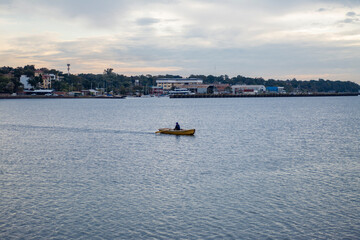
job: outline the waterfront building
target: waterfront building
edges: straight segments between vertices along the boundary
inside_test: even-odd
[[[191,84],[187,85],[182,85],[177,87],[180,88],[185,88],[191,92],[191,93],[200,94],[217,94],[230,93],[230,85],[228,84]]]
[[[34,76],[37,77],[42,77],[42,85],[41,87],[45,89],[50,89],[51,87],[52,81],[59,81],[60,79],[60,77],[54,74],[49,74],[45,73],[41,70],[36,70]]]
[[[264,92],[266,91],[266,89],[264,85],[233,85],[232,87],[231,85],[232,93],[234,94],[245,93],[252,94]]]
[[[284,93],[285,91],[284,92],[284,87],[266,87],[266,91],[270,93]]]
[[[100,92],[93,89],[88,89],[90,90],[81,90],[82,95],[85,96],[99,96],[100,94]]]
[[[46,74],[42,75],[43,84],[43,88],[48,89],[50,89],[52,84],[52,81],[58,81],[60,80],[58,76],[54,74]]]
[[[230,84],[216,84],[212,85],[214,86],[214,93],[217,94],[221,94],[230,93],[231,91]]]
[[[152,95],[159,96],[164,94],[163,89],[162,87],[152,86],[150,89],[150,94]]]
[[[34,88],[27,82],[31,79],[25,75],[21,75],[20,80],[20,81],[24,86],[24,90],[28,90]]]
[[[203,80],[195,78],[164,78],[156,80],[157,86],[157,87],[161,87],[164,90],[169,90],[173,88],[179,88],[183,86],[189,85],[193,85],[202,84],[203,82]]]
[[[72,91],[68,93],[68,95],[74,97],[78,97],[83,95],[81,91]]]

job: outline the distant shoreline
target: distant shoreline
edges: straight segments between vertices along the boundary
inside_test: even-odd
[[[11,96],[7,95],[3,96],[0,95],[0,99],[123,99],[127,97],[125,96],[116,96],[112,97],[102,96],[97,97],[87,96],[53,96],[35,95],[37,96],[29,95],[23,95]]]
[[[358,93],[312,93],[310,94],[303,93],[299,94],[204,94],[184,95],[170,95],[170,98],[254,98],[273,97],[318,97],[339,96],[357,96],[360,94]]]
[[[314,93],[308,94],[303,93],[299,94],[252,94],[254,95],[248,94],[199,94],[179,95],[181,94],[175,95],[169,95],[170,98],[253,98],[276,97],[327,97],[332,96],[330,97],[343,96],[358,96],[360,93]],[[96,97],[92,96],[53,96],[35,95],[37,96],[29,95],[19,95],[15,96],[7,95],[0,95],[0,99],[125,99],[127,96],[100,96]]]

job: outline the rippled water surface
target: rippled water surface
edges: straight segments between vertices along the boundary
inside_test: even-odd
[[[0,100],[0,239],[360,239],[360,97],[322,97],[318,98],[203,99],[142,98],[126,99],[56,99]],[[195,136],[178,136],[153,134],[158,128],[174,126],[177,120],[183,128],[196,128]]]

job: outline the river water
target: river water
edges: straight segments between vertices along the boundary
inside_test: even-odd
[[[306,98],[177,99],[161,98],[104,99],[32,99],[0,100],[0,239],[360,239],[360,97],[310,97]],[[195,136],[177,136],[153,134],[158,128],[173,127],[178,121],[182,128],[196,128]]]

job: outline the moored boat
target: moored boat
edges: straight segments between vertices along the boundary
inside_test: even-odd
[[[176,130],[169,128],[160,128],[156,133],[168,134],[177,135],[194,135],[195,131],[195,129],[186,129]]]
[[[171,91],[167,92],[170,94],[168,95],[187,95],[191,94],[191,91],[187,90],[189,89],[183,88],[179,88],[175,89]]]

